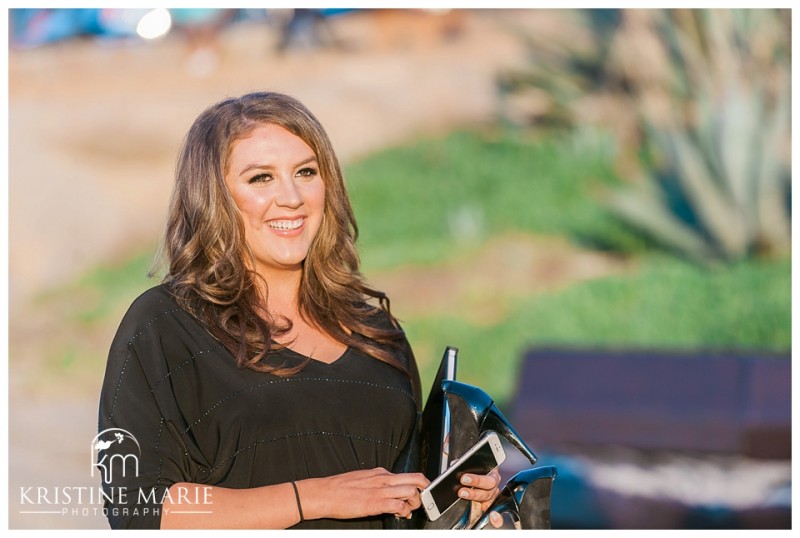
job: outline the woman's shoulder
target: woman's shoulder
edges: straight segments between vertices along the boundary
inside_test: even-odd
[[[376,307],[370,313],[368,317],[367,323],[374,328],[393,334],[390,338],[393,340],[393,345],[389,348],[405,369],[412,386],[414,398],[418,403],[421,402],[421,393],[420,380],[418,368],[414,354],[405,332],[396,318],[391,314],[389,310],[382,307]]]
[[[411,355],[410,346],[405,332],[399,321],[386,309],[381,306],[375,306],[370,308],[364,320],[366,324],[376,330],[381,332],[399,348],[406,359]]]
[[[364,319],[367,325],[376,329],[387,331],[403,331],[397,319],[393,316],[384,308],[380,306],[376,306],[365,303],[363,306],[367,313]]]
[[[177,314],[184,312],[175,299],[169,288],[166,284],[160,284],[146,290],[133,300],[121,322],[118,333],[131,336],[154,324],[157,319],[173,317]]]
[[[180,308],[174,298],[169,288],[166,284],[160,284],[150,288],[143,292],[133,300],[126,315],[134,317],[146,317],[161,312]]]

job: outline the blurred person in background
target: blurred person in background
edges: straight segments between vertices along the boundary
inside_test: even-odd
[[[221,54],[218,38],[219,31],[235,16],[235,10],[229,9],[205,8],[174,8],[169,10],[172,22],[176,30],[185,36],[189,49],[186,61],[186,69],[193,76],[201,78],[211,75],[218,67]]]
[[[419,492],[429,481],[418,470],[420,382],[413,354],[384,294],[367,286],[360,274],[356,248],[357,227],[336,156],[321,124],[301,103],[280,93],[256,93],[221,101],[204,111],[190,128],[179,157],[162,252],[167,271],[164,281],[136,299],[123,319],[110,349],[99,409],[98,466],[107,472],[103,480],[109,523],[114,528],[395,528],[420,506]],[[467,475],[472,483],[460,492],[486,509],[498,493],[499,474]],[[136,439],[138,459],[125,446],[120,430]]]
[[[329,17],[350,11],[349,9],[325,9],[297,8],[291,10],[291,13],[282,26],[280,32],[280,37],[277,47],[278,52],[282,53],[292,48],[306,49],[325,48],[343,49],[343,45],[333,31],[329,22]]]

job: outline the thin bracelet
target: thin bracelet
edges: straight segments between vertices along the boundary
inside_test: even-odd
[[[290,482],[294,490],[298,510],[300,519],[299,523],[301,523],[305,521],[303,513],[299,494],[298,489],[294,481]]]

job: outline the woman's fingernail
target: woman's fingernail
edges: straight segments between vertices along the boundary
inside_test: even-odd
[[[469,497],[469,493],[468,490],[464,489],[461,489],[459,493],[460,497],[464,498],[468,498]]]
[[[462,484],[468,485],[472,483],[472,479],[470,476],[464,475],[461,480]]]

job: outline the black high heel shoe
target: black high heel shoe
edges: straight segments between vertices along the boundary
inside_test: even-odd
[[[490,515],[494,512],[499,513],[506,520],[517,521],[520,529],[547,529],[551,528],[550,504],[552,484],[557,474],[556,468],[551,466],[536,468],[532,468],[519,472],[511,478],[490,507],[478,520],[471,529],[478,530],[487,530],[494,529],[490,521]]]
[[[537,462],[537,457],[498,409],[489,395],[480,388],[453,380],[447,380],[441,383],[450,414],[449,460],[454,460],[462,455],[479,440],[481,434],[488,430],[493,430],[505,438],[513,445],[533,464]]]

